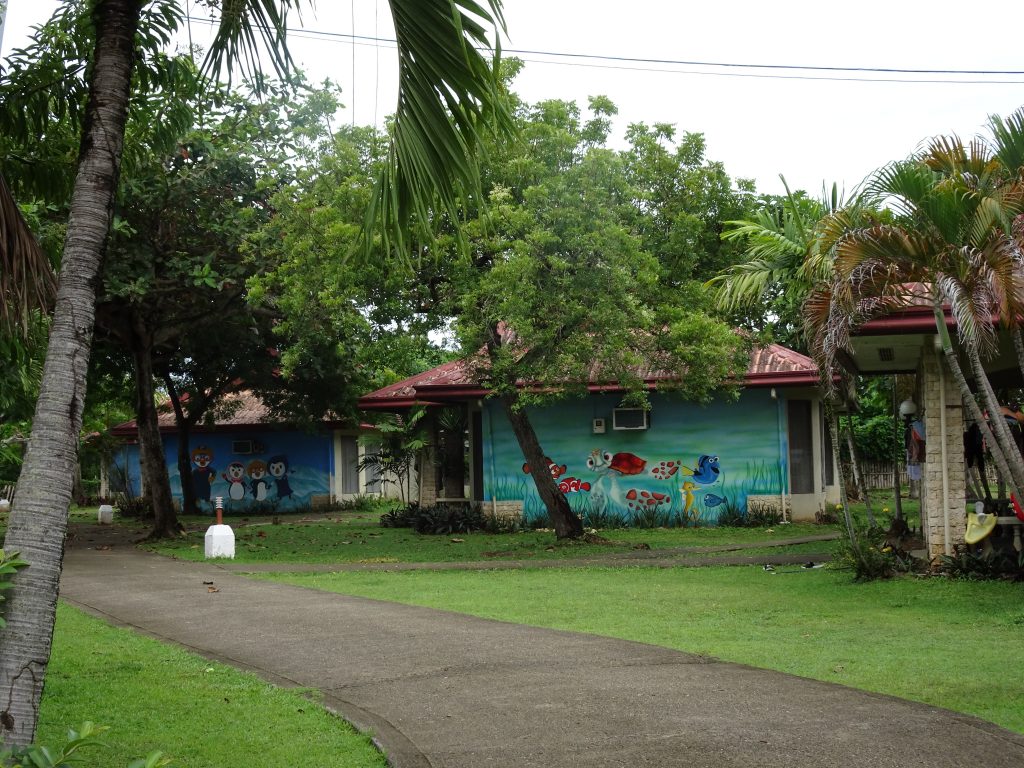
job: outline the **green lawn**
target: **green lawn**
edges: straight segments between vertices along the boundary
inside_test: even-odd
[[[536,569],[515,571],[298,574],[267,576],[290,583],[348,594],[451,610],[506,621],[618,637],[664,646],[907,698],[969,713],[1024,733],[1024,666],[1018,662],[1024,633],[1024,585],[1001,582],[973,582],[911,578],[854,585],[849,572],[780,567],[773,575],[757,567],[688,569]]]
[[[331,768],[382,768],[388,764],[366,736],[359,735],[345,722],[293,691],[279,689],[253,676],[122,629],[114,628],[65,605],[59,606],[54,648],[41,709],[38,744],[61,745],[67,730],[89,720],[112,728],[102,739],[110,748],[97,751],[88,764],[124,768],[131,760],[158,749],[174,759],[173,765],[182,768],[282,768],[303,765]]]
[[[767,544],[785,539],[834,532],[836,527],[810,524],[782,525],[767,529],[724,528],[622,529],[600,531],[612,544],[558,543],[552,531],[527,531],[511,534],[471,533],[448,536],[420,535],[409,529],[382,528],[376,523],[380,516],[371,514],[342,514],[325,521],[303,523],[283,518],[280,524],[247,525],[240,521],[230,521],[236,536],[236,562],[247,563],[281,562],[290,563],[435,562],[486,560],[575,558],[629,551],[638,545],[646,545],[654,549],[678,547],[706,547],[740,544]],[[200,525],[183,538],[151,545],[151,549],[162,554],[193,560],[203,560],[205,528]],[[804,548],[808,551],[829,550],[831,542]]]

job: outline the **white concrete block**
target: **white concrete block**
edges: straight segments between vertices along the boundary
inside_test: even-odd
[[[98,514],[98,523],[102,525],[112,524],[113,514],[113,507],[108,504],[99,505]]]
[[[228,558],[233,559],[235,555],[235,539],[233,531],[229,525],[220,524],[210,526],[205,535],[205,547],[204,552],[206,558]]]

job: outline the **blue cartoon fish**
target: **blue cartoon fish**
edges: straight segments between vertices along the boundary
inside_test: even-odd
[[[718,456],[702,455],[698,459],[696,468],[691,471],[694,482],[703,485],[709,485],[715,483],[720,477],[720,471],[719,460]]]
[[[709,508],[713,508],[725,503],[727,500],[724,498],[711,493],[704,495],[704,505]]]

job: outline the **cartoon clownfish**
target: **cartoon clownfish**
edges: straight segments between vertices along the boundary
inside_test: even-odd
[[[547,464],[548,469],[552,477],[557,483],[559,479],[567,470],[567,465],[558,465],[548,457],[545,455],[544,459]],[[531,470],[528,463],[524,463],[521,468],[525,474],[530,474]]]

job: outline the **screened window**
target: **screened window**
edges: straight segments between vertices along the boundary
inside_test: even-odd
[[[795,494],[814,493],[813,439],[811,402],[807,400],[789,400],[787,404],[788,420],[790,474],[791,482],[791,493]]]
[[[827,419],[823,404],[820,408],[820,420],[822,427],[822,441],[823,471],[824,485],[831,486],[835,484],[834,471],[834,458],[832,439],[832,426]]]
[[[355,436],[344,436],[340,437],[341,445],[341,490],[343,495],[354,495],[359,493],[358,461],[359,459],[358,444]]]

